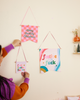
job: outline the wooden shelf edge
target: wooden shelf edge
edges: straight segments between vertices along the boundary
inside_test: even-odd
[[[75,43],[80,43],[80,41],[76,42],[72,42]]]
[[[76,54],[80,55],[80,53],[76,52],[72,54]]]

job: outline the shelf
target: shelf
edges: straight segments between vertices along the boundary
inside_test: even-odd
[[[72,42],[75,43],[80,43],[80,41],[76,42]]]
[[[80,55],[80,51],[79,53],[77,52],[76,52],[72,54],[76,54]]]

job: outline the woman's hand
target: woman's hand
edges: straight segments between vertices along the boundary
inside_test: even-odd
[[[14,47],[21,46],[21,41],[17,39],[15,39],[12,43],[12,44]]]
[[[28,72],[21,72],[21,75],[25,78],[29,78],[29,76],[30,76]]]

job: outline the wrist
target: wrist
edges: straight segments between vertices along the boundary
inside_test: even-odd
[[[12,42],[13,47],[15,47],[15,46]]]
[[[30,78],[26,76],[25,76],[24,78]]]
[[[29,84],[29,80],[31,80],[29,78],[25,78],[24,81],[25,83]]]

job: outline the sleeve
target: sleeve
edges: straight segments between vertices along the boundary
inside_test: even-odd
[[[3,57],[5,57],[13,48],[14,50],[14,46],[11,44],[3,48],[2,49],[3,53]]]
[[[19,86],[16,85],[15,87],[15,91],[13,97],[12,96],[11,100],[14,100],[22,98],[28,90],[29,88],[29,84],[28,86],[29,80],[28,78],[25,78],[24,83],[23,83]]]

